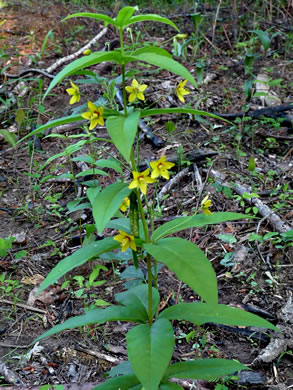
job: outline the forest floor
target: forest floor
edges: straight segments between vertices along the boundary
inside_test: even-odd
[[[177,162],[172,176],[182,172],[157,210],[156,225],[175,216],[188,215],[195,211],[203,196],[209,193],[213,204],[212,211],[231,211],[256,215],[251,219],[229,222],[203,229],[193,229],[179,235],[197,244],[211,261],[217,275],[220,302],[254,312],[279,326],[283,331],[281,335],[259,329],[227,327],[208,324],[198,329],[190,323],[175,321],[176,347],[173,360],[206,357],[237,359],[252,370],[241,374],[239,381],[228,378],[212,383],[200,381],[185,381],[183,388],[212,389],[222,383],[226,388],[271,389],[287,389],[293,386],[293,253],[292,248],[293,202],[292,159],[293,153],[292,110],[281,108],[293,102],[292,12],[275,13],[271,22],[265,8],[250,13],[244,2],[239,11],[239,25],[234,27],[228,7],[221,8],[218,17],[214,7],[200,9],[205,18],[196,40],[189,43],[176,59],[187,67],[198,80],[198,89],[186,84],[191,93],[185,97],[189,107],[217,114],[235,114],[228,118],[231,122],[201,117],[166,115],[147,122],[153,133],[153,137],[144,137],[141,142],[142,159],[152,160],[165,154]],[[0,238],[16,237],[6,256],[0,257],[0,361],[22,382],[21,388],[38,388],[44,384],[67,384],[71,388],[85,389],[102,382],[110,368],[126,359],[125,334],[130,324],[120,323],[70,330],[43,340],[32,350],[32,341],[57,323],[81,313],[98,299],[113,303],[115,294],[125,289],[125,283],[133,282],[133,274],[125,261],[115,262],[104,259],[99,277],[105,283],[90,290],[78,283],[76,276],[87,279],[96,262],[82,266],[66,277],[70,282],[67,288],[60,288],[64,279],[40,296],[34,297],[37,287],[59,260],[74,252],[80,245],[79,221],[93,223],[88,209],[68,215],[67,203],[75,198],[75,190],[71,181],[53,179],[41,182],[48,173],[57,176],[71,170],[64,155],[56,159],[44,170],[37,171],[48,158],[63,151],[73,139],[66,136],[82,133],[82,126],[51,128],[50,135],[57,132],[64,137],[27,139],[14,148],[0,138]],[[27,68],[46,69],[67,55],[75,53],[104,28],[102,24],[86,18],[77,18],[61,23],[62,18],[74,12],[95,10],[84,6],[72,6],[58,2],[14,1],[0,9],[1,35],[0,63],[5,72],[14,75]],[[0,128],[15,132],[21,138],[35,128],[36,123],[43,124],[55,118],[70,115],[69,97],[65,90],[70,87],[68,79],[58,85],[43,102],[42,97],[50,82],[48,77],[35,73],[16,78],[6,77],[2,71],[0,90]],[[143,107],[171,107],[182,106],[175,93],[179,79],[167,71],[141,67],[135,77],[148,86]],[[179,282],[165,266],[160,269],[160,292],[168,306],[175,302],[191,302],[198,299],[188,286]],[[172,52],[174,31],[169,27],[146,24],[133,29],[134,40],[160,43],[170,40],[165,47]],[[79,84],[82,94],[96,101],[107,87],[110,95],[109,82],[119,75],[119,68],[104,65],[90,67],[104,79],[95,85]],[[267,112],[258,112],[263,106],[264,96],[249,98],[243,84],[261,74],[266,75],[274,103],[265,105]],[[195,37],[191,6],[184,2],[185,7],[167,14],[188,37]],[[259,29],[279,32],[272,38],[270,48],[265,52],[253,33],[255,16],[259,19]],[[91,50],[102,50],[118,38],[113,29],[109,28]],[[99,157],[114,155],[115,149],[100,141],[95,147]],[[252,70],[247,68],[245,50],[257,52]],[[0,387],[12,388],[12,384],[0,365]],[[116,180],[111,173],[100,180],[101,185]],[[237,28],[243,44],[235,45],[233,34]],[[97,137],[107,137],[106,128],[97,128]],[[68,61],[55,68],[51,73],[56,75]],[[45,46],[44,39],[51,29],[51,34]],[[251,93],[259,92],[254,82]],[[86,76],[73,76],[75,82]],[[127,35],[125,42],[131,46],[131,40]],[[153,7],[152,12],[159,13],[160,9]],[[80,167],[73,165],[77,174]]]

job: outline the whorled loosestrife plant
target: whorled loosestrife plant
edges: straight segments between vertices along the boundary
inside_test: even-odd
[[[167,18],[151,14],[133,16],[138,7],[124,7],[114,19],[106,15],[91,13],[80,13],[67,16],[66,20],[73,17],[91,17],[116,27],[120,36],[120,49],[108,52],[87,52],[85,56],[74,61],[68,65],[54,78],[45,94],[45,96],[62,80],[90,66],[107,61],[120,65],[121,70],[124,110],[118,111],[99,106],[89,101],[88,106],[89,111],[54,120],[30,133],[27,137],[39,133],[48,128],[67,123],[87,119],[90,131],[105,122],[111,140],[124,160],[119,169],[120,173],[127,167],[132,173],[132,181],[126,182],[122,179],[102,189],[99,187],[87,189],[97,232],[101,235],[105,228],[116,229],[120,232],[113,237],[107,237],[98,241],[87,240],[79,250],[59,262],[42,283],[39,293],[72,269],[107,252],[131,249],[135,266],[139,267],[145,259],[147,267],[147,283],[130,289],[115,296],[117,304],[103,309],[90,310],[84,315],[72,318],[44,333],[38,340],[64,330],[91,324],[100,324],[110,321],[125,321],[134,323],[126,338],[129,363],[116,367],[114,376],[95,389],[175,390],[183,388],[169,380],[176,378],[211,380],[247,368],[237,361],[221,359],[201,359],[171,363],[174,347],[174,336],[172,320],[190,321],[196,326],[209,322],[238,326],[254,326],[278,330],[275,326],[255,315],[218,303],[217,281],[215,272],[205,254],[193,243],[178,237],[170,236],[184,229],[197,228],[243,218],[248,215],[226,212],[211,213],[211,202],[206,196],[201,205],[202,213],[184,217],[179,217],[155,229],[153,225],[153,210],[147,195],[147,186],[156,182],[161,177],[168,181],[173,163],[168,162],[164,156],[158,161],[150,162],[150,168],[139,173],[137,164],[139,156],[134,151],[133,145],[137,136],[139,118],[170,113],[201,115],[217,118],[216,116],[205,112],[181,107],[162,109],[140,109],[130,105],[138,99],[143,101],[147,86],[133,79],[130,86],[126,78],[127,65],[134,62],[145,63],[165,69],[183,77],[177,88],[178,98],[184,102],[184,96],[190,92],[184,87],[188,80],[194,87],[197,83],[187,69],[173,59],[167,51],[157,46],[148,46],[130,52],[124,45],[123,31],[132,24],[145,21],[152,21],[164,23],[178,30],[175,24]],[[158,289],[159,282],[157,268],[157,262],[163,263],[202,298],[200,302],[175,304],[159,312],[160,297]],[[71,87],[67,91],[71,97],[70,104],[80,102],[79,88],[71,81]],[[124,213],[129,206],[129,217],[115,218],[120,208]]]

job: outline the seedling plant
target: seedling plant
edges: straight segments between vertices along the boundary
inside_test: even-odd
[[[106,126],[111,142],[118,151],[120,164],[110,164],[121,176],[117,181],[103,188],[98,184],[90,184],[87,193],[97,233],[101,236],[105,228],[115,230],[115,235],[98,240],[86,239],[80,249],[59,262],[42,283],[39,292],[43,290],[76,267],[90,260],[99,258],[107,253],[115,258],[117,251],[130,251],[135,269],[145,265],[147,270],[146,281],[115,296],[117,304],[88,311],[83,315],[69,319],[44,333],[37,340],[50,336],[64,330],[112,321],[126,321],[134,324],[126,334],[128,360],[111,371],[112,377],[94,389],[173,390],[183,388],[170,380],[174,378],[201,379],[212,380],[216,377],[230,375],[247,367],[237,361],[214,358],[172,362],[175,340],[172,322],[176,320],[192,322],[196,327],[208,322],[230,325],[262,327],[277,330],[272,324],[250,313],[218,303],[217,278],[211,264],[203,252],[194,243],[172,235],[189,228],[197,228],[243,218],[248,216],[229,212],[211,212],[212,203],[207,194],[201,202],[201,212],[190,216],[179,217],[156,228],[153,222],[154,215],[149,187],[157,187],[160,179],[169,180],[174,163],[168,162],[165,156],[149,163],[149,168],[139,171],[139,146],[138,125],[141,118],[172,113],[198,115],[218,118],[214,115],[182,106],[168,109],[141,109],[138,102],[144,101],[148,86],[135,78],[127,79],[129,64],[138,63],[165,69],[183,78],[175,89],[182,104],[189,93],[187,82],[196,87],[196,83],[190,72],[178,62],[164,49],[155,45],[130,50],[124,43],[124,31],[133,24],[148,21],[166,24],[178,31],[177,26],[169,19],[154,14],[134,15],[138,7],[124,7],[115,19],[103,14],[79,13],[68,16],[65,20],[76,17],[89,17],[111,25],[118,30],[121,48],[108,52],[104,51],[89,53],[67,65],[52,81],[45,96],[59,83],[66,78],[72,81],[68,90],[71,104],[79,103],[81,94],[78,87],[71,79],[74,74],[84,72],[87,67],[105,62],[112,62],[120,66],[123,103],[122,111],[88,101],[87,111],[52,121],[30,133],[27,137],[40,133],[46,129],[58,125],[86,119],[89,125],[88,136],[66,150],[68,156],[80,150],[87,143],[100,143],[99,139],[92,134],[97,126]],[[159,310],[160,300],[158,263],[162,263],[197,294],[201,300],[193,303],[181,303]],[[94,159],[91,174],[99,175]]]

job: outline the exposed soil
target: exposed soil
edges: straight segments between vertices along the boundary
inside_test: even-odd
[[[77,197],[71,181],[39,181],[50,173],[55,176],[71,171],[66,157],[59,157],[38,174],[38,169],[50,157],[60,152],[76,139],[42,138],[24,140],[15,150],[0,139],[0,237],[17,237],[6,257],[0,257],[0,275],[5,273],[5,281],[0,282],[0,359],[27,385],[79,383],[80,388],[87,383],[102,383],[109,369],[126,359],[125,334],[132,325],[116,323],[68,331],[39,342],[43,349],[29,358],[24,355],[33,348],[29,344],[51,326],[84,312],[84,306],[90,306],[97,298],[113,304],[115,294],[124,290],[124,281],[120,276],[127,268],[126,262],[115,262],[115,275],[112,261],[105,260],[84,265],[74,270],[66,279],[79,275],[87,277],[97,263],[105,266],[98,277],[106,283],[87,292],[83,300],[70,292],[78,290],[77,282],[67,289],[60,288],[64,278],[41,298],[30,304],[33,289],[61,259],[80,247],[79,219],[83,223],[93,223],[89,210],[68,214],[66,204]],[[262,236],[270,232],[278,232],[268,216],[262,219],[256,210],[257,218],[221,224],[204,229],[192,229],[179,235],[197,244],[211,261],[217,274],[220,302],[255,312],[283,329],[285,346],[279,355],[265,361],[256,361],[262,350],[266,348],[275,334],[248,328],[227,328],[209,324],[199,329],[190,323],[173,322],[177,341],[173,361],[199,357],[215,357],[236,359],[252,368],[252,374],[243,374],[239,384],[226,383],[227,388],[272,389],[286,389],[293,385],[292,311],[285,319],[283,307],[292,308],[293,272],[292,248],[283,241],[276,242],[277,236],[262,243],[248,239],[255,232]],[[244,213],[251,206],[233,191],[233,182],[253,189],[261,201],[280,217],[286,227],[292,228],[293,213],[292,176],[293,132],[291,127],[261,118],[232,124],[210,118],[201,121],[187,115],[154,117],[148,124],[160,142],[159,146],[145,136],[141,145],[141,161],[154,159],[166,153],[169,159],[178,156],[174,176],[187,166],[188,170],[168,193],[169,197],[162,201],[163,211],[156,219],[157,226],[167,218],[194,212],[200,199],[194,172],[197,167],[205,186],[202,194],[210,193],[214,211],[231,211]],[[88,19],[70,19],[70,23],[59,21],[70,13],[91,9],[50,2],[45,5],[34,1],[15,2],[0,10],[0,21],[5,20],[1,27],[1,45],[5,54],[0,61],[6,72],[16,74],[26,68],[46,69],[60,58],[76,52],[105,27]],[[181,61],[195,76],[197,59],[205,58],[204,81],[195,89],[187,85],[191,92],[185,99],[192,107],[212,113],[238,113],[249,103],[251,111],[263,107],[257,98],[246,102],[242,84],[250,77],[245,73],[243,51],[235,49],[230,11],[225,6],[221,9],[214,39],[211,33],[216,9],[207,8],[200,10],[206,15],[201,46],[195,55],[191,43]],[[37,124],[70,114],[69,97],[64,90],[70,86],[67,79],[42,103],[40,92],[46,90],[51,79],[33,73],[20,80],[2,76],[0,90],[1,104],[15,96],[17,100],[6,110],[0,110],[1,129],[15,129],[20,137],[29,133]],[[270,87],[283,104],[292,102],[292,50],[286,49],[286,35],[292,21],[292,9],[289,4],[282,14],[274,13],[274,20],[269,22],[269,9],[261,8],[256,16],[263,22],[259,29],[265,30],[272,26],[278,32],[266,55],[256,43],[259,56],[254,65],[253,74],[258,75],[266,67],[272,80],[282,79],[281,84]],[[144,107],[172,107],[181,105],[174,92],[179,79],[166,71],[154,72],[151,68],[138,76],[148,85]],[[199,299],[190,288],[182,283],[165,266],[160,269],[160,291],[166,306],[179,301],[190,302]],[[140,26],[143,39],[148,41],[171,38],[175,33],[170,27]],[[169,17],[189,36],[194,32],[190,14],[195,11],[187,6]],[[83,105],[88,99],[97,100],[102,94],[101,85],[80,84]],[[246,32],[253,29],[253,15],[244,5],[238,10],[241,15],[246,14],[246,24],[239,25],[244,42]],[[90,69],[110,81],[119,75],[116,67],[95,67]],[[94,50],[102,50],[118,36],[110,29],[95,45]],[[98,155],[104,157],[117,152],[106,143],[100,142],[95,147]],[[52,28],[55,41],[49,40],[42,58],[38,57],[46,34]],[[115,180],[115,175],[110,171],[99,179],[102,186]],[[64,135],[79,134],[84,130],[78,125],[68,130],[59,130]],[[190,162],[185,156],[194,151],[208,156]],[[215,388],[216,384],[196,381],[195,386],[199,389]],[[229,243],[219,239],[218,234],[231,235],[237,239]],[[248,168],[249,157],[255,157],[256,169],[252,174]],[[26,93],[16,92],[15,87],[22,81],[28,89]],[[225,266],[223,259],[234,253],[234,263]],[[25,116],[21,122],[16,115],[16,108],[24,110]],[[7,279],[20,282],[9,292]],[[107,137],[106,128],[98,128],[97,137]],[[0,387],[11,384],[0,373]],[[192,389],[192,381],[187,381],[182,387]],[[17,252],[26,250],[23,257],[17,258]],[[74,165],[75,174],[79,172],[79,167]],[[74,76],[75,81],[86,76]],[[224,175],[220,181],[216,173]],[[85,146],[83,155],[90,150]],[[62,70],[62,65],[52,73]],[[161,12],[154,7],[153,12]]]

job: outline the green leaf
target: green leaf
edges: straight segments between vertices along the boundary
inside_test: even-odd
[[[209,113],[204,111],[187,108],[160,108],[158,109],[153,109],[141,110],[140,115],[141,118],[150,116],[154,115],[171,114],[175,113],[176,114],[189,114],[194,115],[205,116],[209,117],[228,122],[232,124],[232,122],[230,122],[223,118],[217,115]]]
[[[72,329],[74,328],[92,324],[101,324],[110,321],[140,322],[144,323],[147,319],[143,316],[140,316],[140,313],[137,313],[136,309],[131,307],[115,306],[111,306],[103,309],[97,309],[88,311],[86,314],[79,316],[73,317],[61,324],[59,324],[52,328],[47,331],[37,338],[34,342],[38,341],[44,338],[60,332],[67,329]]]
[[[110,168],[116,171],[122,175],[123,173],[122,169],[120,165],[117,161],[110,159],[101,159],[96,161],[95,160],[95,165],[96,165],[102,168]]]
[[[218,300],[217,285],[216,275],[209,261],[201,250],[194,243],[175,237],[162,239],[155,244],[144,244],[144,248],[158,261],[166,264],[171,271],[175,273],[180,280],[187,284],[208,303],[213,304],[217,304]]]
[[[250,157],[248,164],[248,169],[250,172],[254,171],[256,166],[254,157]]]
[[[157,390],[160,382],[166,370],[171,359],[174,347],[174,337],[172,325],[167,319],[159,319],[151,326],[147,324],[139,325],[131,329],[126,336],[128,356],[135,374],[142,384],[145,390]]]
[[[117,302],[126,306],[136,307],[138,311],[143,308],[147,318],[148,314],[148,285],[140,285],[129,290],[115,295],[115,299]],[[152,288],[153,296],[152,307],[152,311],[154,316],[156,312],[160,301],[160,297],[157,289]]]
[[[153,21],[166,24],[171,26],[174,28],[178,31],[179,31],[178,27],[170,20],[167,18],[163,17],[159,15],[153,14],[148,14],[144,15],[138,15],[131,17],[125,26],[125,27],[132,24],[140,22],[149,21]]]
[[[140,383],[136,376],[134,375],[124,375],[122,376],[121,376],[109,379],[104,383],[93,388],[92,390],[129,390],[136,385]]]
[[[104,21],[106,25],[109,24],[111,24],[117,27],[116,24],[115,20],[108,16],[103,14],[92,13],[82,12],[83,13],[78,13],[72,14],[63,19],[62,21],[64,21],[71,18],[80,17],[85,17],[92,18],[97,20]]]
[[[111,237],[104,238],[105,239],[90,243],[88,246],[83,247],[79,249],[71,255],[65,258],[58,263],[50,272],[42,283],[38,291],[38,294],[50,285],[54,283],[64,275],[76,267],[81,265],[93,257],[97,257],[106,252],[119,248],[120,244]]]
[[[222,304],[216,305],[210,305],[205,303],[195,302],[193,303],[184,303],[175,305],[167,308],[160,313],[159,318],[166,318],[170,320],[182,320],[191,322],[199,326],[205,323],[214,323],[235,326],[251,326],[272,329],[278,331],[278,328],[271,324],[271,323],[256,315],[237,308],[230,307]]]
[[[157,241],[166,236],[176,233],[181,230],[188,229],[194,227],[202,227],[211,224],[218,224],[223,222],[241,219],[247,219],[249,217],[248,215],[229,212],[218,212],[211,215],[199,214],[191,216],[185,217],[179,217],[173,220],[162,225],[153,232],[152,237],[152,241]]]
[[[216,359],[202,359],[194,361],[187,361],[176,363],[168,367],[166,374],[167,378],[197,379],[208,380],[212,380],[218,377],[232,374],[236,371],[239,371],[244,369],[248,369],[246,366],[234,360]]]
[[[267,51],[269,49],[271,42],[271,40],[267,32],[262,30],[254,30],[250,32],[252,32],[256,34],[259,38],[263,46],[265,51]]]
[[[110,185],[97,194],[94,200],[93,205],[93,215],[97,229],[100,235],[104,229],[107,225],[110,220],[114,215],[119,208],[124,198],[128,196],[132,190],[129,189],[127,183],[117,182]]]
[[[122,29],[129,24],[127,23],[132,16],[138,9],[138,7],[137,6],[133,7],[129,6],[126,6],[120,10],[116,18],[115,17],[115,22],[117,27],[119,26],[120,29]]]
[[[144,47],[146,48],[139,49],[130,55],[140,61],[146,62],[157,67],[168,70],[182,77],[187,80],[193,85],[197,88],[197,85],[193,77],[189,71],[182,65],[171,58],[169,53],[163,49],[156,47]]]
[[[121,154],[128,163],[130,159],[130,155],[133,143],[137,132],[139,119],[140,114],[139,111],[135,111],[131,113],[126,117],[122,116],[109,117],[106,123],[107,130],[116,147]]]
[[[0,132],[4,138],[6,142],[7,142],[13,147],[15,147],[17,143],[17,138],[15,134],[7,130],[1,129]]]
[[[76,72],[87,67],[106,61],[118,63],[124,63],[124,60],[128,60],[125,58],[117,51],[112,51],[108,52],[102,51],[100,52],[94,52],[88,56],[84,56],[72,62],[63,68],[63,70],[57,74],[50,84],[45,94],[44,93],[43,101],[45,98],[52,89],[66,77],[72,75]]]
[[[82,177],[90,175],[100,175],[109,176],[109,174],[101,170],[94,168],[95,169],[92,168],[88,169],[84,171],[79,172],[76,176],[77,177]]]

